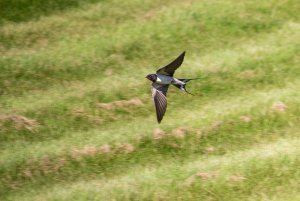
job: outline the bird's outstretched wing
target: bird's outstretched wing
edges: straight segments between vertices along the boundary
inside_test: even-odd
[[[161,74],[169,76],[173,76],[173,75],[175,71],[182,63],[184,59],[185,53],[184,51],[181,55],[180,55],[173,61],[169,64],[162,68],[161,68],[158,70],[157,71],[158,74]]]
[[[156,114],[158,123],[162,122],[160,121],[162,120],[167,108],[167,100],[166,95],[169,85],[163,85],[155,83],[153,83],[152,86],[152,96],[153,98],[156,111]]]

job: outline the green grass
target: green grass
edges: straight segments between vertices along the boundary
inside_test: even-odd
[[[300,95],[298,78],[300,74],[300,3],[295,0],[280,1],[194,0],[179,1],[137,0],[125,2],[118,0],[107,1],[89,0],[55,1],[21,0],[12,2],[0,1],[0,200],[217,200],[299,200],[300,161],[299,136]],[[156,123],[149,82],[144,79],[145,75],[168,63],[184,50],[187,52],[185,61],[175,75],[180,78],[197,77],[202,79],[188,83],[187,88],[196,96],[187,96],[171,86],[168,95],[168,110],[161,124]],[[138,98],[143,102],[142,106],[121,106],[108,110],[99,108],[98,103],[108,103]],[[153,133],[158,127],[165,132],[161,139],[155,139]],[[273,105],[280,102],[286,105],[282,112],[276,110]],[[175,128],[184,128],[184,137],[176,135]]]

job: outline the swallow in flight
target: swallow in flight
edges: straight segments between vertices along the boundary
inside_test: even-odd
[[[158,123],[160,123],[162,120],[167,108],[167,100],[166,95],[170,84],[178,88],[184,92],[190,94],[186,89],[185,86],[187,82],[195,79],[178,79],[174,77],[173,76],[177,68],[181,67],[180,66],[183,62],[185,54],[185,52],[184,52],[178,56],[174,61],[156,71],[156,74],[150,74],[145,77],[151,81],[152,81],[152,95],[154,102],[156,113]]]

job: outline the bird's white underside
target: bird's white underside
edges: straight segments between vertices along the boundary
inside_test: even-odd
[[[157,78],[156,83],[159,84],[165,85],[166,84],[171,84],[184,85],[185,83],[181,81],[176,78],[173,77],[160,74],[157,74]]]
[[[173,80],[173,77],[168,76],[159,74],[157,74],[157,78],[156,83],[161,84],[171,84]]]

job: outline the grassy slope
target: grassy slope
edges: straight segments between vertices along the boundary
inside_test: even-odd
[[[8,9],[0,13],[0,112],[4,115],[22,115],[40,122],[40,127],[33,131],[15,126],[12,122],[0,118],[0,200],[13,200],[99,200],[200,200],[299,200],[300,161],[299,138],[299,105],[300,43],[299,2],[295,0],[279,1],[250,1],[244,2],[231,0],[221,1],[137,1],[124,2],[119,0],[107,1],[93,0],[87,1],[73,0],[71,4],[55,1],[46,5],[38,1],[27,0],[15,5],[1,2]],[[197,96],[185,96],[174,89],[170,88],[168,111],[161,125],[156,124],[150,97],[149,84],[143,76],[168,62],[183,50],[187,51],[185,63],[176,75],[180,77],[203,77],[200,81],[190,83],[188,87]],[[138,96],[144,103],[144,107],[120,108],[108,111],[97,108],[96,103],[130,99]],[[171,134],[173,129],[183,127],[188,130],[185,139],[178,139]],[[284,112],[277,112],[271,109],[272,103],[283,101],[289,108]],[[163,139],[155,140],[151,134],[158,126],[167,133]],[[112,147],[105,153],[94,152],[104,145]],[[241,115],[252,117],[249,123],[240,120]],[[206,172],[209,178],[203,179],[195,174]],[[121,143],[128,143],[134,147],[133,151],[127,146]],[[116,80],[112,85],[106,85],[110,79]]]

